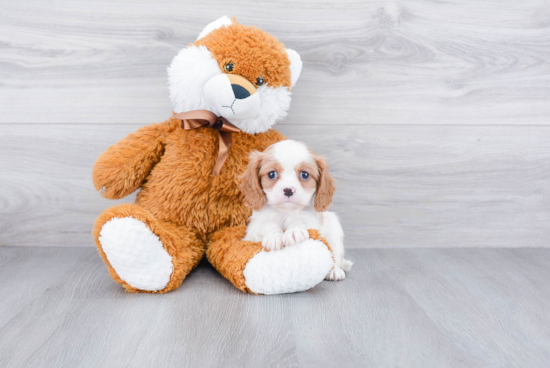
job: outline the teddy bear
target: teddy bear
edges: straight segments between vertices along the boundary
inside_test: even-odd
[[[262,151],[285,137],[271,128],[278,121],[285,117],[290,106],[291,92],[301,73],[302,61],[297,52],[287,48],[272,35],[253,26],[242,25],[233,18],[225,16],[205,26],[195,42],[179,51],[168,68],[170,97],[174,110],[173,115],[164,122],[143,127],[108,148],[97,160],[93,168],[93,184],[106,199],[120,199],[139,189],[134,203],[110,207],[96,218],[93,232],[95,243],[111,277],[129,292],[163,293],[176,289],[205,255],[215,269],[241,291],[257,294],[275,294],[305,291],[320,283],[335,265],[329,244],[316,230],[309,230],[310,239],[277,251],[264,250],[261,244],[243,240],[252,210],[245,205],[239,187],[252,150]]]

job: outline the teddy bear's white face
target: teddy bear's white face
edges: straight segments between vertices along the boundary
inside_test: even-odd
[[[302,63],[300,57],[295,51],[289,49],[283,50],[281,57],[287,57],[284,74],[290,73],[289,81],[283,86],[280,78],[273,78],[273,70],[269,70],[271,63],[268,57],[260,63],[256,62],[254,68],[250,67],[252,60],[247,60],[246,50],[238,47],[229,47],[227,51],[219,52],[215,55],[205,45],[195,44],[182,49],[173,60],[168,70],[170,95],[175,113],[201,109],[209,110],[216,114],[225,118],[243,131],[251,134],[265,132],[277,122],[285,117],[290,106],[291,96],[290,88],[295,84],[301,71]],[[233,23],[228,17],[223,17],[207,26],[199,36],[198,41],[218,29],[222,32]],[[246,62],[247,68],[242,66]],[[210,39],[211,43],[217,41]]]

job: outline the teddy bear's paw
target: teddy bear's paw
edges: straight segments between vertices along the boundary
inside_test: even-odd
[[[273,252],[262,251],[258,253],[248,261],[243,272],[246,286],[254,293],[263,294],[275,294],[290,293],[308,290],[321,282],[333,267],[334,263],[331,252],[323,242],[313,239],[309,239],[291,247],[285,247],[280,250]]]
[[[337,266],[333,266],[335,267],[329,272],[325,278],[325,280],[332,281],[341,281],[345,279],[345,274],[344,270]]]
[[[173,269],[172,258],[164,248],[158,236],[153,233],[144,223],[131,217],[114,218],[104,224],[100,232],[99,242],[109,262],[121,279],[131,286],[141,290],[150,291],[158,291],[164,289],[170,280]]]
[[[274,233],[266,235],[262,239],[262,245],[264,249],[269,250],[279,250],[284,247],[283,242],[283,234],[281,233]]]
[[[300,243],[308,239],[309,239],[309,234],[308,230],[304,228],[292,227],[293,228],[288,228],[285,232],[282,239],[284,246],[289,246]]]

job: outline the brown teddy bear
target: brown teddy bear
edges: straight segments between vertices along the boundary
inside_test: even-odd
[[[264,251],[260,243],[242,241],[251,210],[243,204],[243,196],[239,190],[240,176],[246,169],[250,151],[263,149],[286,138],[270,128],[279,120],[285,117],[291,101],[290,90],[300,75],[302,63],[297,53],[284,47],[275,37],[255,27],[245,26],[226,16],[206,26],[195,42],[179,52],[168,68],[170,95],[176,114],[162,123],[143,127],[106,150],[98,159],[93,168],[93,183],[105,198],[120,199],[139,189],[135,203],[111,207],[97,218],[93,232],[97,247],[113,279],[128,291],[163,293],[177,288],[205,254],[211,264],[240,290],[261,294],[287,293],[307,290],[322,281],[335,264],[329,247],[316,231],[310,230],[310,239],[278,251]]]

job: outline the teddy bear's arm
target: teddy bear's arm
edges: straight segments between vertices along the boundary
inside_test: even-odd
[[[141,128],[110,147],[100,155],[93,168],[93,182],[96,190],[101,191],[102,196],[109,199],[120,199],[130,194],[139,188],[153,167],[160,159],[164,152],[164,138],[173,128],[170,120],[160,124],[154,124]]]

